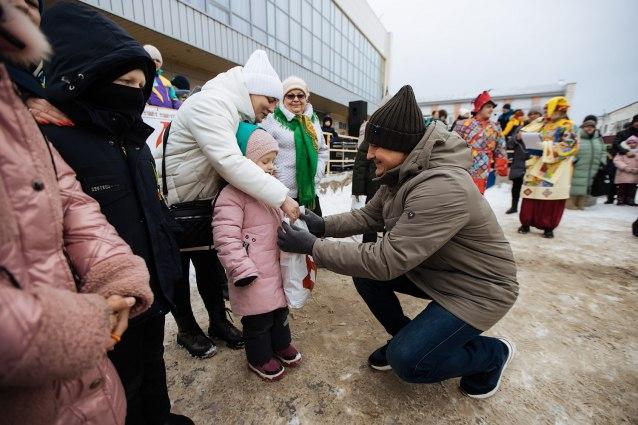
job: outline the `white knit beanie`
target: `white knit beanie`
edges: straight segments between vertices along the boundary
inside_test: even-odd
[[[153,60],[159,60],[162,64],[163,62],[162,56],[160,52],[155,46],[148,44],[143,46],[143,47],[149,55]]]
[[[294,76],[290,76],[283,81],[283,91],[284,95],[294,89],[298,89],[304,92],[307,99],[309,96],[309,92],[308,87],[305,81],[298,77]]]
[[[252,132],[247,143],[246,150],[246,158],[256,162],[262,157],[268,153],[273,152],[278,152],[278,142],[266,131],[260,128],[258,128]]]
[[[282,83],[274,69],[270,63],[266,54],[263,50],[256,50],[249,58],[243,68],[244,81],[249,93],[250,94],[267,96],[275,98],[279,100],[282,99],[283,91]]]

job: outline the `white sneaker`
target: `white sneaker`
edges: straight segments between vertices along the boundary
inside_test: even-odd
[[[498,390],[500,386],[503,375],[506,369],[510,363],[516,352],[516,347],[514,343],[504,338],[497,337],[495,338],[499,340],[504,343],[508,350],[508,354],[504,364],[501,369],[499,377],[497,382],[494,388],[488,392],[475,394],[469,393],[461,388],[462,393],[469,397],[477,399],[485,399],[490,397],[494,395]]]

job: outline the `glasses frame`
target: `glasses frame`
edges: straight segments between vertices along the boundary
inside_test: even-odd
[[[285,96],[285,98],[292,101],[296,99],[299,99],[300,101],[306,99],[306,94],[304,93],[295,94],[291,93],[287,93]]]

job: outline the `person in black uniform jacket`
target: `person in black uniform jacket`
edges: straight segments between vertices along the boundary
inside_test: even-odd
[[[354,163],[353,167],[352,186],[352,195],[357,197],[361,196],[365,196],[365,202],[366,204],[373,198],[380,186],[380,182],[376,178],[375,172],[376,168],[374,161],[367,159],[368,148],[369,146],[364,137],[367,121],[361,125],[359,132],[359,141]],[[363,234],[362,238],[362,242],[376,242],[377,238],[377,232]]]
[[[136,254],[144,259],[148,268],[155,301],[147,312],[131,321],[128,329],[109,356],[117,369],[124,386],[127,398],[127,424],[193,424],[186,416],[171,414],[163,355],[165,315],[172,306],[173,288],[181,274],[179,250],[173,236],[165,204],[158,188],[154,161],[146,141],[153,129],[141,121],[141,114],[152,87],[156,67],[141,45],[120,27],[93,9],[80,4],[61,2],[48,9],[42,24],[42,30],[49,39],[55,53],[45,68],[47,85],[45,93],[48,100],[72,119],[76,126],[42,125],[42,131],[76,173],[84,191],[99,202],[102,212]]]

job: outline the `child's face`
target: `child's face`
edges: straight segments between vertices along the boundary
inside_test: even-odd
[[[144,72],[140,69],[134,69],[122,75],[112,82],[115,84],[126,86],[138,89],[143,89],[146,84],[146,80]]]
[[[634,140],[629,140],[628,142],[627,140],[627,144],[631,149],[635,149],[638,145],[638,142]]]
[[[276,169],[275,162],[274,162],[277,156],[277,152],[273,151],[266,154],[260,158],[256,162],[257,165],[268,174],[275,175]]]

